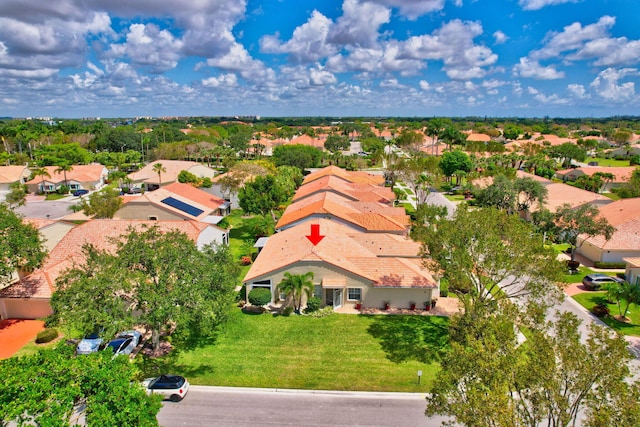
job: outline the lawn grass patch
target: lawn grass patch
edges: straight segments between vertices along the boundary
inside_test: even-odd
[[[588,157],[585,161],[585,163],[598,162],[598,166],[603,167],[626,167],[630,165],[630,161],[628,159],[624,160],[619,160],[612,158]]]
[[[45,196],[45,200],[49,201],[53,201],[57,200],[62,199],[70,195],[71,194],[63,194],[53,193],[49,193]]]
[[[607,292],[586,292],[577,294],[573,296],[574,300],[590,311],[596,304],[605,304],[609,309],[610,315],[600,319],[613,329],[625,335],[636,336],[640,336],[640,307],[634,304],[630,305],[627,315],[631,322],[627,323],[616,320],[613,316],[619,315],[619,310],[617,304],[609,304],[605,296]]]
[[[248,315],[235,308],[228,322],[224,326],[214,342],[191,350],[175,351],[164,359],[136,358],[146,376],[170,371],[184,375],[194,384],[223,386],[329,390],[358,390],[394,392],[425,392],[429,390],[439,368],[432,355],[448,344],[448,318],[432,316],[368,315],[332,315],[321,318],[306,316]],[[423,371],[421,384],[417,384],[417,370]]]

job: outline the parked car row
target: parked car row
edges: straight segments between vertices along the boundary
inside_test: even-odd
[[[102,348],[104,350],[109,350],[113,352],[114,356],[121,355],[127,355],[131,354],[141,341],[142,335],[140,332],[133,330],[128,330],[120,333],[113,339],[103,346],[103,339],[95,332],[84,337],[77,345],[76,352],[78,355],[94,353],[98,351]]]

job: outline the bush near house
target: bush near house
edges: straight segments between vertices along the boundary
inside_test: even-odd
[[[271,301],[271,291],[266,288],[254,288],[249,292],[248,299],[251,304],[257,306],[263,306],[267,304]]]
[[[38,344],[47,343],[52,341],[58,337],[59,333],[57,329],[53,328],[46,328],[37,334],[35,342]]]

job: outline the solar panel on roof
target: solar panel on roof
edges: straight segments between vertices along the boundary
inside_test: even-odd
[[[172,197],[168,197],[160,201],[163,203],[186,213],[192,216],[196,217],[203,213],[204,211],[198,208],[176,199]]]

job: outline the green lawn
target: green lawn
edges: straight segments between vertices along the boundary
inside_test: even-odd
[[[332,315],[322,318],[306,316],[248,315],[235,308],[215,342],[191,350],[175,351],[165,358],[154,360],[138,357],[137,361],[146,376],[162,372],[173,372],[185,375],[193,384],[227,386],[299,389],[360,390],[398,392],[427,392],[440,365],[430,362],[429,353],[437,351],[447,344],[448,338],[447,331],[448,319],[434,316],[362,315]],[[421,385],[417,384],[417,370],[423,371]]]
[[[628,323],[621,322],[612,317],[620,313],[616,304],[607,304],[610,311],[610,316],[600,319],[602,320],[613,329],[625,335],[640,336],[640,307],[632,304],[629,309],[627,316],[632,320]],[[576,301],[588,310],[590,310],[595,305],[599,303],[607,303],[605,296],[605,292],[586,292],[572,296]]]
[[[630,165],[629,160],[618,160],[611,158],[601,158],[589,157],[583,162],[585,163],[594,162],[598,162],[598,166],[605,167],[624,167]]]

